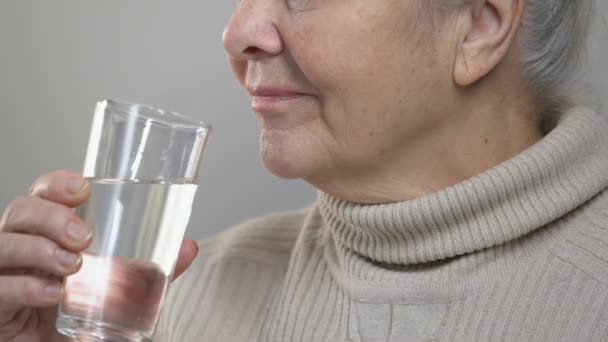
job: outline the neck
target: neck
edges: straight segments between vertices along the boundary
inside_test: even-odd
[[[333,176],[309,182],[322,191],[338,198],[352,202],[368,204],[399,202],[414,199],[446,188],[470,178],[507,160],[536,143],[542,138],[542,133],[538,111],[531,101],[521,101],[515,103],[495,95],[495,101],[480,106],[478,101],[471,101],[469,106],[466,101],[454,107],[463,109],[453,113],[439,125],[408,139],[395,151],[369,163],[373,167],[363,170],[335,172]]]
[[[389,298],[403,302],[425,298],[444,301],[463,298],[471,291],[478,291],[485,281],[496,281],[497,277],[515,274],[526,264],[543,259],[539,253],[549,253],[559,241],[565,242],[571,238],[576,227],[591,226],[598,227],[588,220],[598,223],[606,217],[605,202],[608,198],[608,156],[605,152],[608,148],[608,120],[602,115],[582,107],[574,107],[560,113],[552,130],[539,142],[529,149],[491,169],[453,186],[417,199],[381,205],[366,205],[342,200],[320,191],[316,206],[323,220],[325,255],[337,280],[346,279],[349,293],[373,293],[375,302]],[[361,285],[353,285],[353,281],[362,280]]]

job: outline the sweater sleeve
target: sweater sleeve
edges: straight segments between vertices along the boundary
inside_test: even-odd
[[[177,296],[176,294],[177,288],[177,281],[181,280],[181,276],[178,280],[169,286],[169,289],[163,304],[161,313],[154,336],[153,341],[156,342],[169,342],[173,341],[172,335],[173,331],[174,321],[174,306],[175,300]],[[186,274],[181,275],[186,277]]]
[[[172,342],[176,341],[176,323],[181,319],[189,317],[195,314],[193,306],[188,304],[188,298],[192,298],[194,289],[196,288],[195,283],[203,271],[205,255],[200,252],[190,267],[177,279],[170,284],[164,300],[158,324],[153,339],[154,342]]]

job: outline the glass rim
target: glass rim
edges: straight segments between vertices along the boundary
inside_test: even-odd
[[[201,120],[197,120],[177,112],[164,110],[160,108],[144,104],[111,99],[105,99],[97,102],[97,107],[102,106],[105,108],[110,108],[116,112],[130,117],[146,119],[157,123],[175,127],[201,128],[208,132],[212,131],[212,126]]]

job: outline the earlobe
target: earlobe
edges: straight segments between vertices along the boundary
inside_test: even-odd
[[[517,31],[517,24],[521,19],[521,4],[524,0],[479,0],[470,10],[467,14],[467,29],[459,46],[456,55],[454,69],[454,82],[461,87],[470,86],[491,72],[506,56],[510,49]]]

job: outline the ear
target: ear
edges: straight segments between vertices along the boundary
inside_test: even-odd
[[[507,55],[516,37],[522,18],[523,9],[525,5],[525,0],[472,0],[472,6],[466,12],[465,34],[458,47],[454,69],[454,82],[460,86],[465,87],[473,84],[492,71]]]

